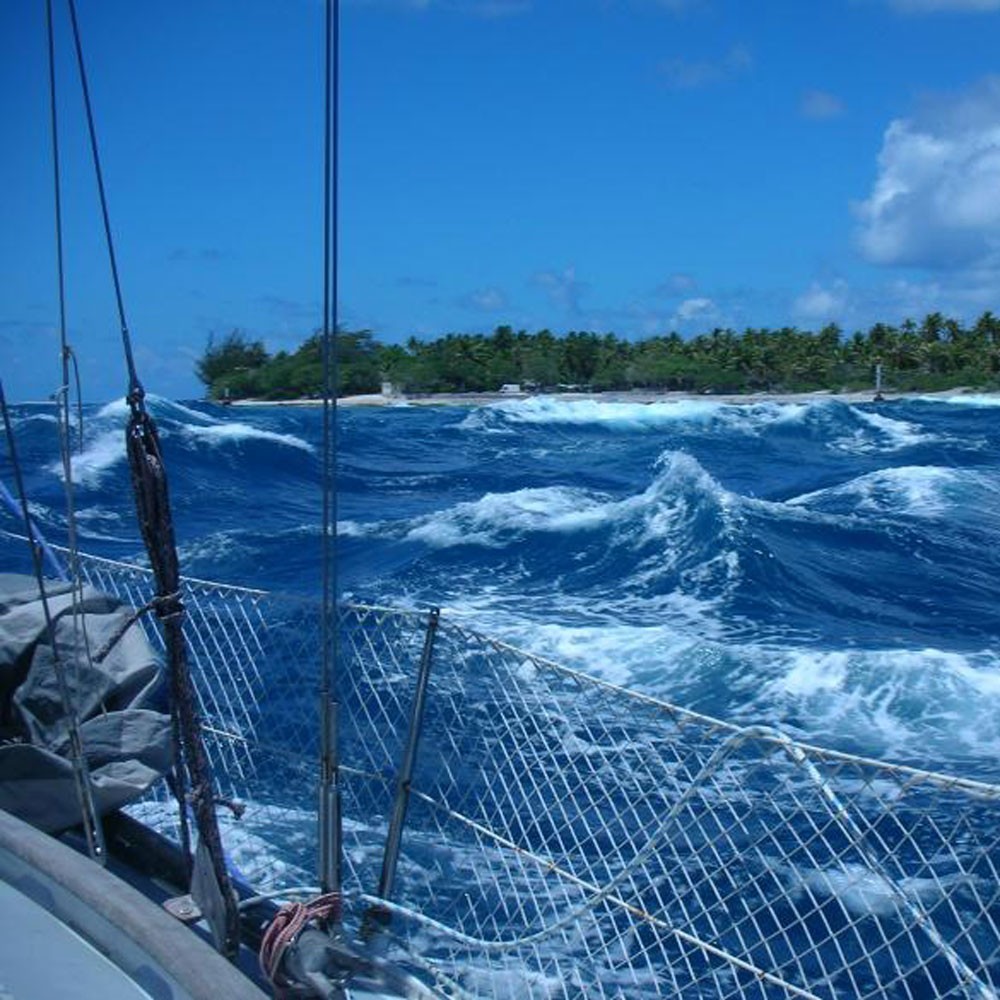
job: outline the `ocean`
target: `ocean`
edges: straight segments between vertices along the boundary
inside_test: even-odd
[[[733,723],[776,725],[796,738],[863,755],[996,781],[1000,769],[1000,399],[956,394],[888,403],[663,401],[649,404],[540,397],[476,406],[341,407],[338,415],[336,582],[345,598],[406,608],[440,606],[471,626],[591,675]],[[318,408],[221,406],[150,399],[163,438],[182,568],[188,576],[316,597],[321,582],[321,412]],[[74,457],[80,548],[99,555],[145,562],[133,512],[123,440],[126,406],[119,401],[86,408],[83,450]],[[66,541],[65,504],[52,405],[12,406],[17,447],[33,514],[50,542]],[[9,455],[4,448],[0,476],[13,489]],[[5,509],[0,526],[17,531],[19,521]]]

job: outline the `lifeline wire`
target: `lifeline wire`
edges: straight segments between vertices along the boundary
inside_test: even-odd
[[[60,161],[57,113],[57,96],[52,9],[52,0],[46,0],[48,46],[50,109],[50,126],[53,157],[54,204],[59,314],[59,325],[62,368],[62,403],[60,410],[64,420],[67,436],[69,425],[69,361],[73,362],[77,400],[78,440],[79,448],[83,452],[83,418],[79,371],[76,356],[67,342],[66,323],[64,265]]]
[[[50,110],[50,125],[52,148],[57,286],[59,314],[60,353],[62,369],[62,380],[57,396],[58,423],[66,509],[70,572],[70,579],[74,597],[72,604],[73,632],[89,664],[91,659],[89,640],[83,616],[79,612],[79,603],[82,598],[82,586],[78,563],[78,541],[71,453],[69,363],[72,358],[76,381],[78,417],[78,439],[81,453],[83,449],[83,426],[79,371],[75,356],[67,342],[61,187],[61,167],[57,107],[57,93],[52,0],[46,0]]]

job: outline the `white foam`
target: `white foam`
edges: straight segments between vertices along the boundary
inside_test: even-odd
[[[237,422],[229,423],[216,423],[200,425],[181,424],[181,430],[188,437],[214,446],[237,442],[256,440],[265,441],[299,449],[311,453],[315,451],[312,445],[295,435],[278,433],[255,427],[251,425]]]
[[[121,528],[123,521],[122,515],[118,512],[98,507],[77,509],[76,514],[76,519],[81,531],[87,538],[108,541],[131,541],[127,536],[107,533],[111,530]]]
[[[419,518],[405,538],[440,548],[469,544],[496,548],[505,546],[504,534],[532,532],[569,533],[596,528],[608,520],[609,503],[582,490],[566,487],[528,488],[510,493],[489,493],[477,500],[461,503],[448,510]]]
[[[119,397],[103,405],[96,415],[97,418],[126,418],[130,412],[126,397]]]
[[[683,420],[708,420],[721,408],[722,404],[697,401],[677,401],[653,403],[638,403],[595,400],[562,400],[552,397],[533,397],[525,400],[496,403],[486,409],[504,414],[510,422],[529,424],[611,425],[623,428],[645,429]]]
[[[522,1000],[527,997],[540,999],[565,995],[566,985],[561,976],[552,976],[530,969],[525,963],[507,963],[513,966],[504,969],[484,967],[478,967],[471,963],[466,970],[464,977],[472,994],[491,997],[495,1000]]]
[[[157,397],[148,397],[155,404],[160,404],[165,410],[169,411],[171,417],[184,416],[198,424],[210,425],[223,423],[223,421],[185,406],[178,402]]]
[[[840,869],[814,870],[800,874],[801,885],[817,895],[836,897],[846,909],[857,915],[891,916],[902,911],[908,912],[908,905],[917,898],[924,907],[943,894],[944,886],[939,879],[908,877],[901,880],[898,887],[873,870],[856,863],[844,863]]]
[[[787,501],[789,505],[810,507],[829,500],[848,504],[852,511],[863,512],[904,514],[921,517],[939,517],[954,505],[948,491],[968,476],[961,470],[932,466],[901,466],[868,473],[843,484],[797,496]]]
[[[925,756],[929,752],[989,759],[1000,753],[1000,659],[992,650],[964,653],[936,649],[828,650],[748,650],[743,651],[753,664],[757,690],[742,712],[771,718],[793,716],[814,738],[858,741],[872,753],[897,759],[901,756]]]
[[[851,411],[862,426],[851,433],[831,442],[831,447],[844,452],[859,454],[878,452],[892,452],[939,440],[937,436],[925,432],[916,424],[906,421],[890,418],[878,413],[865,411],[851,406]]]
[[[953,395],[939,396],[920,396],[915,398],[921,402],[936,403],[975,407],[1000,407],[1000,393],[985,394],[967,393]]]
[[[34,422],[59,424],[59,418],[52,414],[48,413],[36,413],[12,419],[12,426],[19,427]]]
[[[600,426],[612,429],[647,431],[681,424],[709,426],[724,424],[727,430],[753,434],[770,425],[802,422],[814,408],[830,406],[828,401],[804,403],[749,402],[734,404],[720,401],[687,399],[650,402],[634,402],[597,399],[568,400],[545,396],[493,404],[471,414],[462,423],[463,428],[484,429],[483,415],[500,415],[511,424],[558,424],[578,426]]]
[[[97,487],[107,472],[126,457],[125,439],[120,428],[99,433],[96,437],[87,436],[88,443],[83,453],[73,453],[71,457],[71,472],[74,482],[87,487]],[[64,472],[61,460],[48,466],[48,470],[64,480]]]
[[[206,562],[211,565],[224,564],[232,555],[234,551],[242,547],[239,530],[229,530],[214,533],[178,546],[178,557],[182,565],[187,566],[197,563]]]
[[[366,523],[350,520],[338,520],[336,527],[337,535],[341,537],[347,537],[362,538],[375,536],[380,534],[381,522]]]

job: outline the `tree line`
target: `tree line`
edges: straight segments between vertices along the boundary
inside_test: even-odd
[[[987,311],[969,326],[934,312],[918,323],[909,319],[896,326],[880,323],[848,336],[832,323],[813,333],[793,327],[747,329],[740,333],[722,328],[685,340],[675,332],[632,342],[610,333],[574,331],[559,336],[546,329],[530,333],[500,325],[490,334],[454,333],[427,341],[412,337],[404,344],[382,344],[367,330],[340,330],[335,340],[337,395],[378,392],[387,380],[399,393],[416,394],[498,391],[505,383],[542,391],[648,389],[736,393],[763,391],[842,391],[872,388],[875,365],[882,364],[886,390],[927,391],[963,386],[1000,389],[1000,320]],[[323,335],[314,332],[296,351],[269,354],[262,343],[235,329],[220,340],[211,337],[195,371],[213,399],[259,398],[267,400],[318,397],[324,392]]]

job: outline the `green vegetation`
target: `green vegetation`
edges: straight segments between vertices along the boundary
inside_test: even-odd
[[[919,324],[909,319],[896,327],[880,323],[847,337],[833,324],[815,333],[794,328],[731,330],[721,328],[685,341],[676,332],[639,341],[626,341],[610,333],[572,332],[560,337],[547,330],[530,333],[501,325],[491,334],[450,334],[427,343],[412,337],[405,345],[382,345],[367,330],[337,333],[337,395],[377,392],[383,379],[406,393],[495,391],[508,382],[550,391],[565,389],[612,390],[653,389],[733,393],[763,391],[855,390],[872,388],[874,364],[882,361],[887,391],[929,391],[962,385],[980,388],[1000,388],[1000,320],[987,311],[970,327],[933,312]],[[322,392],[322,336],[315,333],[293,353],[280,352],[270,357],[262,344],[234,331],[217,344],[211,339],[195,370],[213,398],[283,399],[320,396]]]

